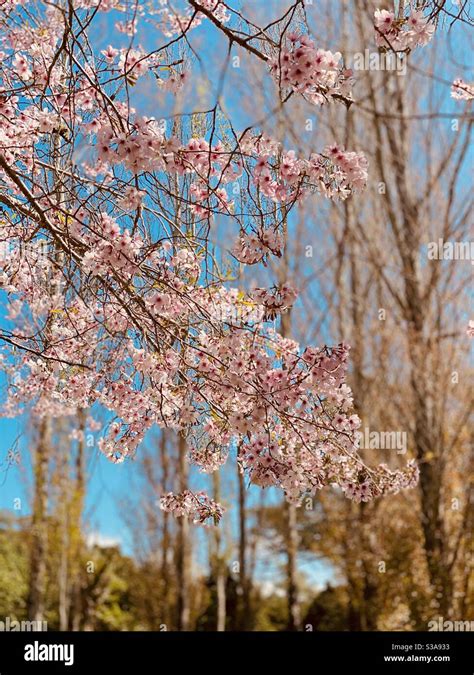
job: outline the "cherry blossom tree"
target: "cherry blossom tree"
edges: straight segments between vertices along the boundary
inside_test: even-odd
[[[84,0],[53,3],[30,0],[8,0],[1,5],[0,124],[0,233],[3,249],[1,283],[9,301],[8,327],[1,329],[1,362],[8,384],[2,414],[12,416],[25,409],[40,417],[65,415],[94,408],[108,411],[108,422],[99,447],[113,463],[132,457],[153,425],[172,429],[187,437],[189,461],[207,474],[218,470],[233,453],[251,483],[261,486],[280,486],[291,503],[328,485],[337,484],[348,498],[360,502],[415,485],[419,471],[413,462],[405,470],[366,466],[357,452],[359,419],[345,378],[349,362],[349,345],[304,346],[276,331],[272,321],[296,302],[297,290],[288,283],[245,291],[233,286],[209,242],[217,222],[225,222],[233,240],[228,247],[235,264],[251,268],[284,255],[285,231],[292,208],[306,199],[355,199],[367,184],[368,164],[362,152],[332,144],[301,156],[266,133],[264,125],[238,130],[218,99],[211,110],[176,114],[171,121],[141,114],[132,91],[143,81],[177,95],[186,84],[193,61],[188,35],[206,25],[227,38],[230,56],[235,45],[263,64],[281,106],[297,95],[316,106],[353,104],[353,73],[344,66],[341,54],[318,45],[305,29],[304,4],[299,0],[266,26],[258,26],[219,0],[142,5],[111,0]],[[436,27],[433,16],[419,10],[400,17],[381,9],[374,16],[375,41],[382,48],[405,52],[430,42]],[[220,520],[223,507],[203,493],[163,494],[161,508],[200,522]],[[104,18],[113,29],[107,49],[98,48],[95,25]],[[150,28],[160,36],[153,49],[144,48],[142,35]]]

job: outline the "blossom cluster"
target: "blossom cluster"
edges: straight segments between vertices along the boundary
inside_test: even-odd
[[[287,310],[292,307],[298,295],[298,290],[289,284],[285,284],[269,288],[260,288],[254,289],[251,295],[255,301],[264,306],[265,310],[265,319],[272,320],[279,314]]]
[[[105,272],[109,269],[121,270],[130,276],[136,271],[136,261],[143,246],[143,241],[139,235],[132,235],[127,228],[122,233],[116,221],[106,213],[100,213],[99,220],[100,236],[93,233],[84,236],[82,240],[88,244],[88,249],[82,260],[82,268],[85,272],[97,275]]]
[[[304,195],[307,190],[318,190],[328,197],[346,198],[351,193],[363,190],[366,186],[368,175],[368,163],[364,154],[346,151],[343,147],[336,144],[326,147],[322,153],[312,153],[308,160],[297,157],[295,151],[283,151],[280,144],[266,135],[254,136],[247,135],[243,140],[241,146],[244,155],[256,157],[256,162],[253,173],[255,183],[263,195],[274,201],[290,201]]]
[[[340,52],[335,53],[317,47],[312,39],[307,35],[296,33],[290,33],[287,38],[288,44],[287,48],[282,48],[276,56],[270,60],[270,69],[280,88],[284,90],[291,90],[302,95],[310,102],[316,105],[321,105],[329,100],[340,99],[350,101],[350,93],[353,82],[352,77],[352,71],[344,68],[341,63],[342,56]]]
[[[412,50],[417,47],[426,45],[433,37],[435,30],[435,25],[429,18],[425,16],[421,10],[416,10],[407,15],[397,19],[392,11],[376,9],[374,15],[374,22],[376,34],[375,38],[377,46],[389,50],[397,52],[406,52]]]
[[[262,262],[266,265],[266,261],[270,254],[280,257],[282,254],[284,238],[280,231],[274,228],[265,228],[261,227],[255,232],[242,232],[237,240],[233,245],[232,252],[236,259],[243,263],[250,265]]]
[[[202,524],[211,519],[215,525],[219,522],[225,510],[224,507],[209,497],[203,491],[194,493],[189,490],[186,490],[179,494],[173,494],[171,491],[160,499],[160,508],[165,511],[173,513],[176,517],[190,517],[194,523]]]

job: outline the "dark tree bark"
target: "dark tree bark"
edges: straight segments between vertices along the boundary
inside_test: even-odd
[[[244,476],[237,467],[238,481],[239,505],[239,573],[237,590],[238,596],[238,630],[250,630],[250,625],[251,610],[250,603],[250,586],[247,567],[247,526],[246,521],[247,517],[246,508],[246,497]]]
[[[188,631],[190,628],[190,558],[191,553],[190,546],[190,528],[189,520],[185,517],[179,517],[178,522],[177,553],[176,560],[177,566],[178,589],[177,616],[177,626],[179,631]],[[185,438],[181,432],[178,438],[178,477],[179,491],[181,492],[187,489],[188,469],[186,458],[186,443]]]
[[[29,620],[42,621],[44,616],[46,580],[47,530],[48,482],[48,469],[51,446],[51,418],[44,417],[39,421],[38,440],[35,454],[34,471],[34,494],[32,520],[32,537],[30,555],[29,591],[27,601],[27,612]]]

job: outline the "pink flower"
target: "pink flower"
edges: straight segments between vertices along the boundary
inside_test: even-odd
[[[106,49],[101,51],[101,53],[104,57],[107,62],[112,64],[119,53],[119,50],[109,45]]]
[[[14,56],[12,65],[14,70],[22,80],[27,80],[31,79],[33,73],[30,67],[28,60],[24,55],[18,53]]]
[[[382,33],[389,33],[395,20],[395,16],[393,12],[385,10],[376,9],[374,13],[375,25]]]

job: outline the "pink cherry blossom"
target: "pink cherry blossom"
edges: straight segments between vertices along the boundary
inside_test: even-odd
[[[377,9],[374,13],[375,38],[377,46],[389,51],[402,52],[410,51],[419,46],[424,46],[432,39],[435,29],[434,23],[430,21],[429,17],[425,16],[422,10],[413,11],[405,16],[398,18],[390,11]]]

